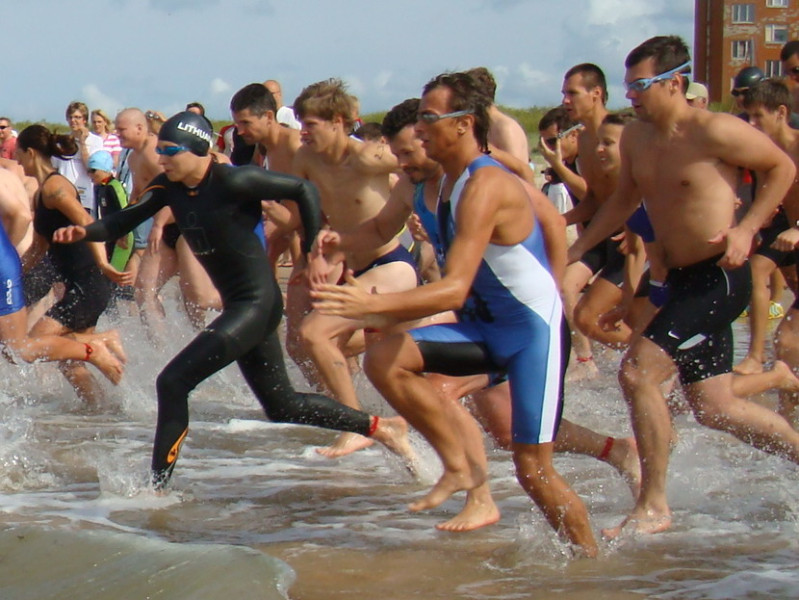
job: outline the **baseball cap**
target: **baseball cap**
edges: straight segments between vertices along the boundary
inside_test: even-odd
[[[708,99],[708,91],[707,87],[703,84],[698,82],[691,82],[688,87],[686,93],[686,97],[689,101],[697,98],[701,98]]]

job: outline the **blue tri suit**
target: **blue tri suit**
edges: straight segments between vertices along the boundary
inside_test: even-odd
[[[532,231],[522,243],[509,246],[488,244],[466,303],[458,312],[459,323],[428,326],[410,331],[424,359],[424,371],[455,375],[507,371],[511,389],[513,442],[537,445],[554,441],[561,417],[563,372],[568,346],[562,338],[563,309],[557,286],[551,274],[542,232],[537,220]],[[479,168],[505,168],[485,154],[473,161],[455,183],[449,203],[439,200],[437,215],[437,234],[442,250],[446,250],[456,234],[454,217],[464,186],[472,174]]]
[[[0,316],[5,316],[13,314],[25,308],[25,303],[22,279],[22,271],[20,259],[16,249],[11,242],[4,227],[0,226],[0,282],[2,286],[2,301],[0,301]]]

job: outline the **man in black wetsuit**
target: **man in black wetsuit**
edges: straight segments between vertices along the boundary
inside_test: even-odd
[[[204,117],[183,111],[165,122],[160,131],[157,150],[164,172],[152,181],[137,204],[86,227],[67,227],[55,233],[54,242],[101,241],[117,239],[165,206],[170,206],[182,234],[221,294],[224,311],[165,367],[157,378],[158,418],[152,461],[152,474],[154,487],[161,490],[169,480],[188,427],[188,394],[203,380],[235,361],[271,421],[310,425],[368,435],[404,457],[410,457],[405,421],[398,417],[381,419],[347,407],[319,394],[295,392],[287,375],[277,332],[282,313],[282,296],[255,230],[261,219],[261,199],[290,199],[298,205],[305,233],[304,250],[307,254],[320,226],[319,198],[315,186],[302,179],[249,166],[236,168],[214,163],[209,153],[213,128]]]

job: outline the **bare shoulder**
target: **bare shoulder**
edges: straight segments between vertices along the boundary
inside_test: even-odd
[[[396,159],[390,150],[387,144],[382,142],[362,141],[350,139],[349,144],[349,150],[353,166],[364,171],[372,174],[383,173],[390,173],[398,169]]]

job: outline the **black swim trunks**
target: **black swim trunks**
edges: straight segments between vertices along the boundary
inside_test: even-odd
[[[724,270],[716,264],[722,256],[716,256],[689,266],[670,270],[666,280],[671,289],[671,296],[643,333],[644,337],[648,338],[669,354],[675,361],[682,384],[689,384],[732,371],[733,343],[731,324],[747,306],[751,295],[751,272],[748,262],[736,269]]]
[[[416,274],[417,278],[417,284],[421,283],[419,274],[417,264],[412,255],[401,243],[395,249],[377,258],[365,267],[354,272],[353,274],[355,278],[376,267],[396,262],[405,262],[411,266]]]
[[[620,241],[615,241],[610,238],[608,238],[587,251],[580,260],[584,265],[590,269],[592,274],[599,274],[599,276],[618,286],[622,284],[624,277],[624,272],[625,256],[619,251]]]

